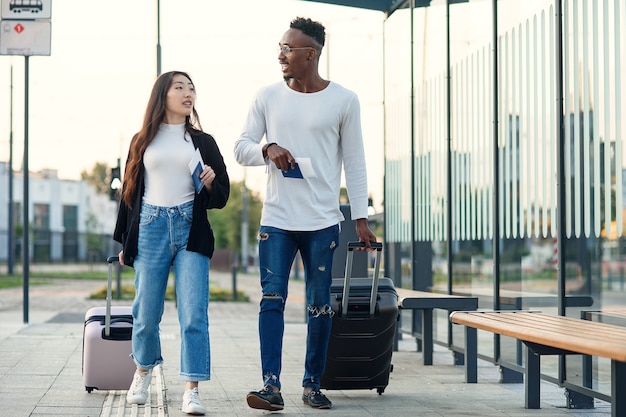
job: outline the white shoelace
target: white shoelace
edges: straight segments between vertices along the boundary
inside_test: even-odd
[[[191,388],[193,389],[187,391],[186,394],[186,401],[189,403],[193,403],[201,406],[200,402],[198,390],[197,388]]]
[[[142,392],[147,390],[146,383],[148,376],[152,373],[148,372],[143,373],[141,372],[136,372],[135,374],[133,383],[131,387],[132,389],[132,393],[135,394],[139,392]]]

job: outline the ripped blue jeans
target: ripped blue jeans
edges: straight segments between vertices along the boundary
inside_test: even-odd
[[[291,267],[298,249],[300,251],[304,267],[305,287],[308,316],[305,365],[302,386],[318,390],[320,386],[319,378],[324,371],[328,343],[330,336],[332,311],[330,307],[330,288],[332,281],[332,272],[333,254],[339,240],[339,224],[317,231],[289,231],[262,225],[259,232],[259,256],[262,297],[260,304],[259,327],[262,373],[265,384],[281,387],[280,378],[282,363],[282,351],[284,328],[284,309],[288,293],[288,283]]]

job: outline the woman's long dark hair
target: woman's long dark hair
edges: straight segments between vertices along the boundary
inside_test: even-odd
[[[193,84],[191,78],[187,73],[180,71],[170,71],[159,76],[154,85],[147,106],[141,130],[134,135],[131,141],[128,158],[124,174],[122,193],[121,197],[128,207],[132,207],[133,203],[133,196],[136,192],[138,175],[143,166],[143,156],[146,149],[154,138],[165,118],[166,110],[166,97],[174,76],[181,75],[187,78]],[[191,115],[186,117],[185,124],[185,130],[190,133],[202,130],[197,111],[194,106]]]

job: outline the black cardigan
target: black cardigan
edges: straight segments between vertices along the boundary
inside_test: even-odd
[[[230,190],[229,178],[222,155],[214,138],[209,134],[194,130],[191,135],[194,148],[199,149],[203,160],[206,164],[212,167],[216,175],[211,192],[204,187],[200,193],[195,194],[193,206],[193,217],[187,245],[187,250],[200,253],[211,258],[213,254],[215,241],[212,229],[208,219],[207,209],[219,209],[224,207],[228,201]],[[124,254],[124,264],[132,267],[138,251],[139,220],[141,208],[141,202],[145,191],[144,176],[144,169],[141,169],[137,179],[137,188],[132,200],[136,202],[132,208],[127,206],[123,200],[120,201],[116,225],[113,237],[115,241],[122,243]]]

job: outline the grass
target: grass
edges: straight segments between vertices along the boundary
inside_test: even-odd
[[[106,281],[108,278],[108,272],[104,271],[82,271],[80,272],[31,272],[29,275],[29,285],[42,285],[49,282],[52,279],[64,279],[97,280]],[[237,300],[233,300],[233,296],[232,291],[217,287],[211,285],[210,292],[210,301],[228,301],[249,302],[249,297],[239,290],[237,293]],[[0,274],[0,289],[20,287],[23,285],[23,278],[21,274]],[[121,288],[121,299],[126,300],[133,300],[135,292],[134,285],[130,284],[123,284]],[[107,288],[105,284],[103,287],[94,292],[90,296],[91,299],[105,299]],[[121,279],[132,281],[134,274],[133,270],[129,268],[122,268],[121,273]],[[174,287],[168,286],[166,293],[166,300],[175,300]],[[114,287],[113,289],[113,298],[116,295]]]
[[[237,300],[233,300],[233,292],[225,289],[212,287],[210,290],[210,301],[227,301],[248,302],[250,298],[241,291],[237,291]],[[123,300],[133,300],[135,293],[134,285],[122,285],[120,297]],[[92,299],[106,299],[107,286],[103,286],[103,287],[92,293],[89,298]],[[174,287],[169,285],[166,290],[166,300],[172,301],[175,300]],[[113,292],[113,298],[116,295],[114,287]]]
[[[35,272],[31,271],[29,274],[29,285],[41,285],[47,282],[51,279],[70,279],[93,280],[107,280],[108,276],[108,272],[104,271],[94,271],[86,270],[79,272]],[[19,274],[0,274],[0,289],[19,287],[23,285],[23,277],[21,273]],[[133,271],[127,268],[123,268],[121,274],[121,279],[132,279],[133,275]]]

